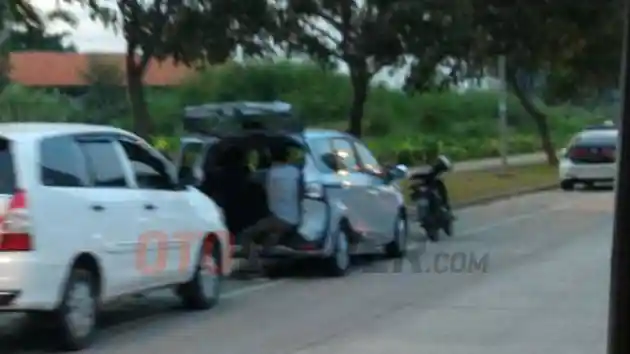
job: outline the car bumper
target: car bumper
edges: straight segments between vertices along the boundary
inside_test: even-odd
[[[4,254],[0,252],[0,312],[14,312],[48,310],[54,309],[57,305],[65,271],[64,267],[57,265],[43,263],[30,253],[10,253]]]
[[[615,179],[617,175],[617,166],[615,163],[605,164],[574,164],[563,160],[559,168],[559,179],[562,181],[572,180],[570,181],[611,181]]]

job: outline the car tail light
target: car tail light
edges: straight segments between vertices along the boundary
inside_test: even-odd
[[[588,156],[589,152],[587,148],[575,147],[570,149],[569,154],[568,153],[569,158],[582,158]]]
[[[27,208],[27,203],[26,192],[21,190],[17,190],[12,197],[9,203],[6,213],[2,218],[0,228],[0,252],[13,251],[28,251],[32,250],[32,241],[30,233],[30,221]]]
[[[614,159],[616,158],[616,149],[612,148],[605,148],[601,150],[601,153],[605,156],[609,158]]]

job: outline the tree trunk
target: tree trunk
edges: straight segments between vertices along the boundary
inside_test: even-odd
[[[508,79],[508,83],[521,104],[527,113],[534,119],[541,141],[542,148],[546,156],[548,164],[556,167],[559,163],[556,151],[553,142],[551,138],[546,114],[540,111],[518,84],[514,75],[509,75]]]
[[[136,63],[136,59],[128,54],[127,56],[126,65],[127,86],[129,98],[131,105],[133,117],[133,129],[136,134],[145,139],[149,139],[153,131],[153,123],[150,116],[147,105],[143,83],[142,82],[145,70],[143,63]]]
[[[349,117],[349,122],[348,133],[360,139],[362,135],[362,121],[364,114],[364,107],[368,96],[370,76],[366,69],[362,69],[350,68],[351,75],[350,73],[352,83],[353,93],[353,97],[351,109]]]

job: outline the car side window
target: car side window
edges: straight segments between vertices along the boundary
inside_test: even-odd
[[[89,185],[90,181],[86,159],[73,137],[69,136],[60,136],[44,139],[40,144],[40,157],[41,179],[42,184],[46,186],[57,187],[85,187]]]
[[[125,171],[119,154],[113,142],[108,140],[100,141],[82,141],[78,143],[87,159],[88,166],[93,182],[93,187],[128,187]]]
[[[338,138],[333,140],[333,151],[340,159],[345,169],[349,171],[356,171],[360,170],[357,158],[352,143],[346,139]]]
[[[365,145],[359,142],[355,142],[355,146],[357,153],[359,159],[361,164],[361,168],[365,171],[369,173],[380,175],[383,173],[382,168],[377,160]]]
[[[139,188],[159,190],[174,190],[176,185],[166,168],[165,162],[156,157],[149,151],[138,144],[123,140],[120,142],[127,156],[131,163],[132,169]]]

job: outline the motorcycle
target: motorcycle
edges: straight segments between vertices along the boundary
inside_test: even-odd
[[[451,170],[452,164],[446,156],[439,156],[436,161],[427,172],[411,174],[410,180],[411,199],[417,207],[417,219],[424,230],[429,240],[435,242],[439,240],[440,229],[442,230],[450,237],[453,231],[453,217],[452,212],[445,199],[446,187],[441,179],[442,175]]]

